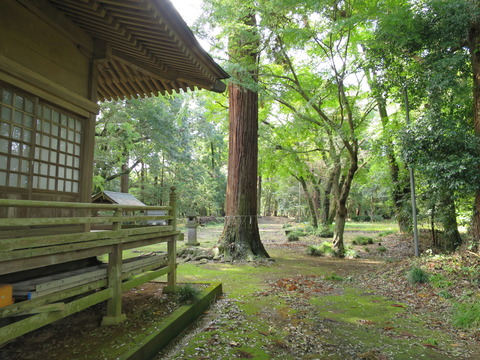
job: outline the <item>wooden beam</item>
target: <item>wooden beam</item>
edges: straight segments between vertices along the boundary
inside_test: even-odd
[[[176,80],[178,76],[176,72],[168,68],[167,66],[159,64],[158,66],[141,61],[134,57],[117,50],[112,51],[112,59],[121,63],[151,77],[158,78],[166,80]]]
[[[35,315],[6,326],[2,327],[2,331],[0,333],[0,346],[13,339],[65,317],[94,305],[110,298],[112,295],[111,289],[107,289],[100,291],[65,304],[65,309],[61,312],[52,312]]]
[[[29,69],[13,61],[0,54],[0,80],[4,81],[26,91],[30,92],[39,97],[71,110],[76,113],[87,118],[90,114],[97,114],[99,109],[99,105],[67,89]]]

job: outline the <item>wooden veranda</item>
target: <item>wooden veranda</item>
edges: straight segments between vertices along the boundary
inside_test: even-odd
[[[188,27],[168,0],[1,0],[0,6],[0,138],[0,298],[5,295],[0,303],[0,345],[20,335],[102,301],[108,301],[104,324],[116,324],[124,319],[121,309],[121,292],[144,282],[168,273],[168,285],[175,285],[175,240],[178,233],[176,226],[175,193],[172,189],[169,207],[134,206],[91,203],[94,152],[95,124],[99,101],[117,100],[199,89],[221,92],[227,87],[221,80],[229,77],[200,46]],[[168,242],[168,253],[149,258],[122,260],[122,250],[153,244]],[[108,254],[108,265],[95,263],[95,257]],[[148,210],[163,211],[166,215],[146,216]],[[91,231],[96,225],[108,226],[109,231]]]

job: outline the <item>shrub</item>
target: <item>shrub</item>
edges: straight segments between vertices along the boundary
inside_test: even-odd
[[[178,302],[182,303],[187,303],[192,302],[198,299],[200,291],[192,285],[188,283],[184,285],[179,287],[178,288],[176,294]]]
[[[379,246],[378,249],[379,252],[383,252],[382,253],[387,251],[387,248],[384,246]]]
[[[289,223],[285,224],[282,226],[282,230],[283,229],[291,228],[292,226],[292,224],[287,224]]]
[[[333,237],[333,230],[332,226],[322,226],[315,230],[315,235],[320,237],[323,238],[329,238]]]
[[[336,254],[335,250],[333,248],[333,244],[329,242],[323,242],[320,246],[321,251],[322,251],[325,256],[335,256]]]
[[[420,268],[413,266],[410,270],[407,276],[408,281],[413,284],[424,283],[428,282],[430,277],[429,274]]]
[[[298,241],[300,236],[301,236],[299,232],[297,231],[292,231],[288,233],[287,238],[287,239],[289,242]]]
[[[462,328],[476,328],[480,327],[480,300],[474,300],[476,301],[465,303],[458,303],[454,305],[453,309],[452,318],[452,322],[454,326]]]
[[[345,257],[347,258],[354,259],[352,258],[357,258],[359,257],[358,252],[353,249],[349,248],[347,249],[346,249],[345,253]]]
[[[320,247],[321,246],[311,245],[307,247],[306,251],[307,255],[314,256],[322,256],[324,255],[320,248]]]
[[[338,281],[343,281],[344,279],[344,278],[334,273],[332,273],[330,274],[325,276],[325,280]]]
[[[331,243],[327,242],[324,242],[319,245],[312,245],[307,247],[307,254],[313,256],[334,256],[335,252],[333,248]]]
[[[353,239],[352,244],[357,245],[364,245],[373,244],[373,240],[371,237],[363,236],[357,236]]]

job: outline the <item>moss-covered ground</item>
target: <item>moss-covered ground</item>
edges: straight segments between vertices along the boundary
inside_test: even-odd
[[[422,313],[413,309],[411,305],[379,294],[374,290],[355,283],[359,274],[365,275],[382,266],[389,259],[356,259],[344,260],[306,256],[305,249],[308,243],[288,244],[279,224],[260,226],[267,249],[274,260],[255,263],[188,262],[178,265],[179,281],[205,282],[222,281],[225,295],[196,326],[157,358],[164,359],[342,359],[476,359],[478,355],[473,353],[471,349],[449,333],[431,326],[432,318],[440,314]],[[384,226],[370,231],[374,237],[375,232],[389,230]],[[369,232],[365,225],[360,231]]]
[[[301,236],[299,241],[289,242],[279,218],[260,222],[261,239],[272,259],[250,263],[203,260],[186,262],[179,260],[178,283],[222,283],[224,293],[201,318],[157,356],[156,360],[179,359],[292,359],[380,360],[393,359],[445,359],[480,360],[480,293],[479,289],[480,267],[477,253],[465,258],[464,254],[422,256],[414,260],[411,239],[399,236],[393,223],[348,223],[345,244],[359,258],[343,259],[307,255],[308,246],[331,240],[312,236]],[[179,304],[161,290],[165,277],[132,290],[123,297],[127,321],[118,327],[99,327],[105,305],[91,308],[27,335],[0,349],[0,359],[73,359],[77,360],[98,359],[110,360],[125,352],[125,347],[143,337],[151,326],[157,326]],[[451,310],[459,303],[467,309],[470,303],[479,304],[470,308],[479,319],[467,329],[454,327]],[[222,232],[222,224],[197,228],[202,250],[215,246]],[[414,265],[430,273],[430,282],[423,284],[410,284],[407,279],[408,271]],[[136,256],[142,253],[167,251],[165,244],[126,251],[126,256]],[[352,244],[359,236],[372,238],[374,242],[364,245]],[[178,251],[183,251],[185,242],[178,241]],[[304,225],[293,224],[294,228],[308,228]],[[427,249],[422,241],[422,253]]]

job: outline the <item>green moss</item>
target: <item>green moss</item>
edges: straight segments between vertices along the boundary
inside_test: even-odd
[[[330,337],[337,341],[337,346],[342,346],[340,339],[345,339],[346,344],[354,338],[356,344],[367,344],[366,350],[381,349],[382,353],[395,354],[395,359],[415,359],[419,358],[438,359],[444,359],[445,355],[421,344],[436,344],[435,346],[448,348],[452,342],[447,334],[425,327],[430,320],[412,316],[405,316],[407,306],[362,290],[346,287],[341,294],[321,296],[310,299],[317,308],[319,317],[329,324]],[[410,338],[414,339],[409,346],[405,346],[405,334],[409,334]]]

